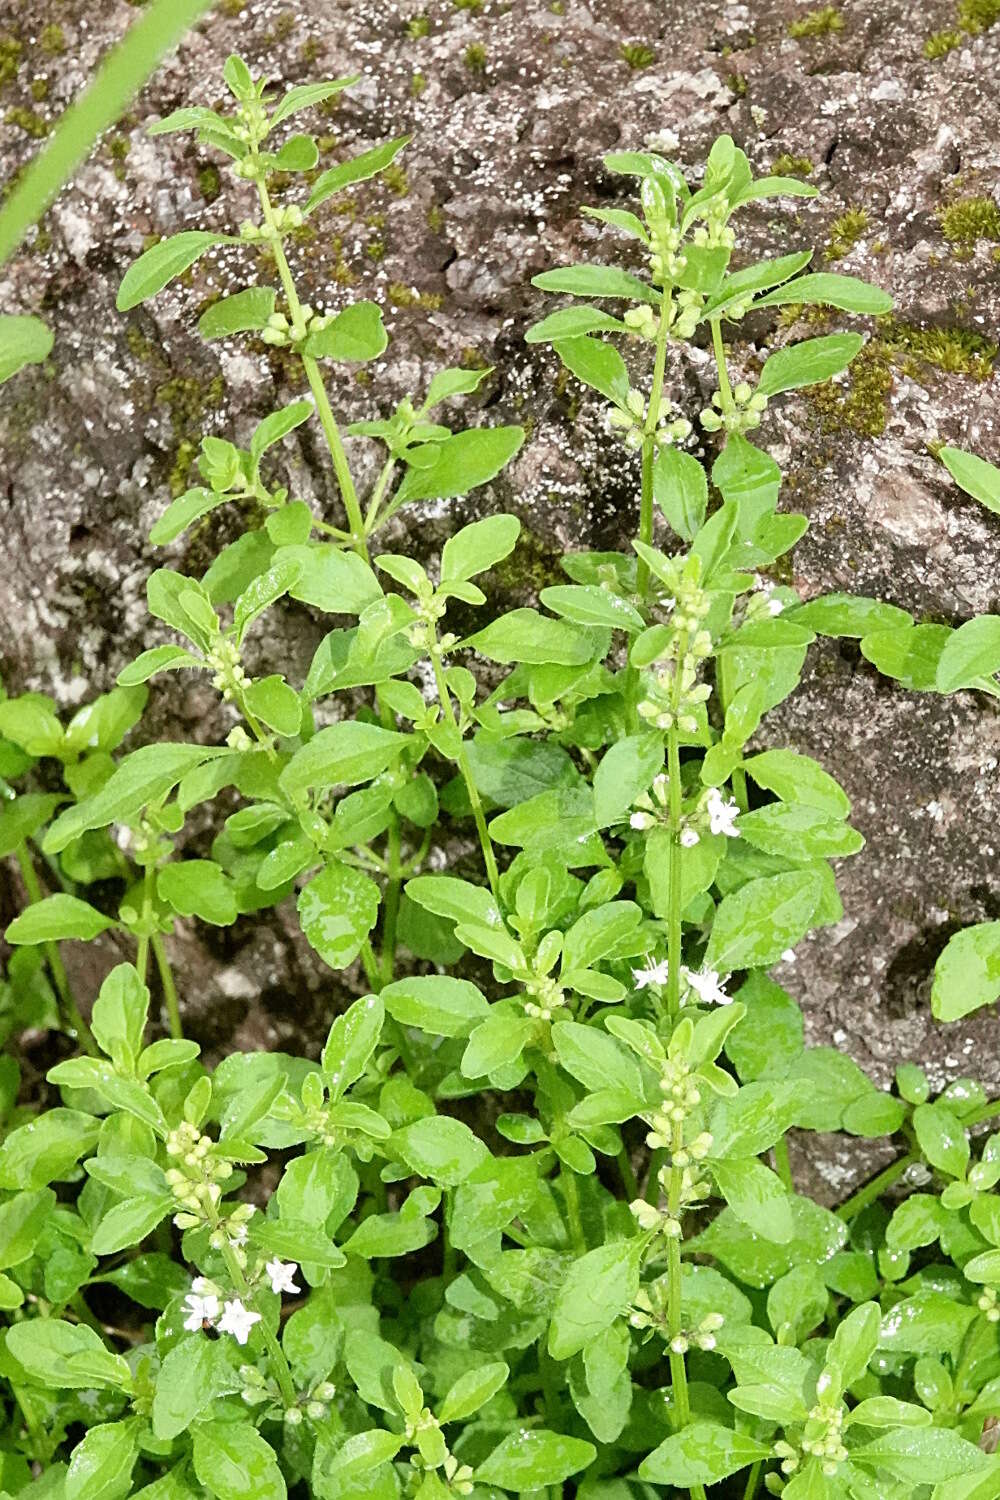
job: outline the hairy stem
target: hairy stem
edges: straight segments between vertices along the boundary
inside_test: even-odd
[[[909,1152],[881,1172],[845,1201],[836,1211],[839,1217],[848,1222],[858,1215],[887,1189],[895,1183],[918,1158],[917,1152]]]
[[[296,1393],[287,1359],[275,1334],[263,1318],[258,1325],[265,1343],[272,1368],[286,1409],[296,1405]],[[239,1292],[242,1299],[252,1301],[252,1290],[243,1270],[223,1230],[222,1256],[235,1289]],[[212,1228],[221,1228],[217,1217]]]
[[[786,1189],[794,1193],[794,1181],[791,1169],[787,1137],[782,1136],[775,1145],[773,1149],[775,1170]]]
[[[358,497],[338,427],[318,364],[314,358],[302,352],[300,357],[315,404],[346,514],[353,549],[367,561],[368,557],[364,522]],[[263,177],[258,177],[257,184],[263,216],[271,235],[270,244],[293,324],[301,323],[301,304],[275,221],[273,209]]]
[[[728,371],[725,348],[722,336],[720,319],[710,319],[710,325],[711,329],[714,355],[717,367],[723,414],[730,414],[734,408],[734,401]]]
[[[92,1034],[79,1009],[70,985],[57,943],[53,941],[47,941],[42,946],[58,998],[64,1026],[69,1034],[76,1037],[86,1052],[93,1056],[98,1056],[98,1050]],[[37,904],[44,898],[27,844],[21,841],[16,850],[16,855],[30,905]]]
[[[560,1174],[560,1183],[562,1187],[567,1210],[571,1238],[575,1255],[580,1258],[588,1251],[583,1226],[576,1173],[564,1167]]]
[[[763,1461],[758,1460],[752,1467],[748,1476],[747,1484],[744,1493],[743,1500],[753,1500],[757,1492],[759,1483],[763,1470]]]
[[[150,941],[162,987],[171,1038],[183,1039],[183,1028],[180,1014],[178,994],[162,934],[153,931]]]
[[[464,782],[472,811],[483,856],[490,888],[495,899],[499,902],[499,871],[482,804],[467,757],[444,674],[440,651],[431,650],[430,657],[437,690],[445,721],[455,732],[458,737],[457,763]]]
[[[667,314],[672,294],[668,286],[662,294],[651,387],[644,428],[641,459],[642,463],[639,528],[638,539],[647,545],[652,545],[654,512],[653,467],[655,456],[654,434],[657,426],[659,407],[663,389],[668,331]],[[637,592],[644,598],[649,589],[650,575],[648,565],[640,558],[637,565]]]
[[[682,1293],[681,1239],[671,1237],[668,1242],[668,1332],[671,1343],[683,1332]],[[668,1354],[676,1416],[676,1427],[679,1432],[690,1423],[691,1417],[685,1358],[684,1352],[678,1352],[671,1348]],[[679,1165],[671,1165],[668,1193],[668,1210],[673,1218],[680,1220],[683,1170]],[[683,1123],[679,1123],[673,1132],[672,1153],[675,1158],[683,1146]],[[706,1500],[705,1488],[696,1483],[690,1487],[691,1500]]]

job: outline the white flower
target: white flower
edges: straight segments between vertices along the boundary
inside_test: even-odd
[[[182,1327],[189,1331],[196,1331],[202,1328],[205,1323],[214,1324],[219,1315],[220,1307],[218,1298],[212,1291],[200,1296],[198,1289],[206,1285],[204,1278],[197,1278],[193,1284],[194,1290],[184,1298],[186,1316]]]
[[[668,964],[666,958],[658,963],[654,963],[642,970],[633,970],[633,979],[636,990],[641,990],[650,985],[661,987],[666,985],[668,981]]]
[[[718,787],[712,787],[705,802],[710,822],[710,830],[713,835],[723,834],[729,837],[739,837],[739,831],[735,826],[740,810],[735,800],[724,801]]]
[[[768,611],[771,616],[775,617],[781,614],[784,608],[782,601],[774,598],[770,598],[767,605]]]
[[[701,1003],[725,1005],[732,1003],[732,999],[723,987],[729,975],[721,977],[718,972],[706,968],[697,973],[685,968],[682,974],[690,988],[694,991]]]
[[[253,1326],[262,1319],[260,1314],[246,1308],[240,1298],[225,1302],[223,1314],[218,1323],[218,1331],[232,1334],[240,1345],[246,1345]]]
[[[653,827],[656,821],[655,817],[651,813],[644,811],[636,811],[631,814],[629,821],[630,826],[633,830],[640,831],[645,831]]]
[[[679,841],[682,847],[689,848],[693,847],[699,843],[700,839],[698,832],[694,828],[686,827],[680,832]]]
[[[248,1237],[248,1227],[247,1223],[243,1222],[237,1225],[231,1226],[228,1236],[230,1245],[234,1248],[242,1248],[247,1243]]]
[[[265,1269],[271,1284],[272,1291],[279,1295],[284,1292],[291,1293],[298,1293],[301,1289],[293,1279],[298,1267],[295,1263],[283,1263],[277,1258],[266,1263]]]

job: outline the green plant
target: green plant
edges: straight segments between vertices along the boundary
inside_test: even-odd
[[[835,34],[844,30],[845,22],[842,14],[836,6],[828,5],[807,13],[788,25],[788,35],[795,39],[811,38]]]
[[[619,50],[622,58],[631,70],[641,70],[652,65],[656,60],[655,50],[647,44],[642,42],[629,42],[621,45]]]
[[[970,196],[953,201],[940,211],[939,219],[943,236],[951,243],[965,250],[969,250],[981,239],[996,242],[1000,241],[1000,208],[992,197]]]
[[[1,854],[17,857],[29,903],[6,931],[15,953],[2,997],[5,1025],[60,1024],[84,1044],[48,1071],[50,1093],[19,1100],[17,1067],[0,1066],[0,1306],[6,1314],[1,1476],[7,1493],[56,1500],[325,1497],[626,1500],[783,1495],[786,1500],[989,1500],[999,1464],[979,1446],[984,1423],[999,1416],[1000,1137],[969,1138],[1000,1106],[961,1078],[934,1100],[921,1068],[905,1063],[888,1093],[832,1048],[805,1047],[799,1006],[767,973],[811,930],[841,917],[831,861],[861,849],[844,790],[808,756],[749,747],[764,714],[793,691],[815,635],[854,637],[890,676],[919,689],[957,657],[944,687],[996,688],[996,660],[966,655],[969,628],[923,627],[894,605],[836,594],[808,602],[765,578],[806,529],[805,517],[778,511],[780,469],[748,440],[777,396],[836,377],[864,346],[860,333],[833,333],[773,350],[755,379],[732,377],[724,332],[755,309],[812,305],[877,317],[892,303],[852,276],[808,272],[808,250],[733,268],[733,214],[747,202],[815,193],[795,178],[753,179],[745,155],[722,136],[696,190],[658,154],[619,152],[605,166],[638,181],[639,207],[588,210],[636,243],[644,273],[589,263],[542,272],[534,284],[573,299],[527,332],[608,404],[610,431],[641,470],[632,552],[570,552],[540,600],[461,627],[488,599],[480,584],[518,545],[518,518],[496,513],[453,532],[433,566],[372,544],[404,506],[463,495],[498,476],[522,443],[519,427],[450,428],[441,408],[482,384],[483,369],[447,369],[385,416],[346,428],[385,453],[369,493],[358,490],[323,371],[379,359],[388,345],[378,306],[362,301],[321,317],[299,299],[284,243],[334,195],[385,170],[406,142],[400,137],[313,177],[318,147],[304,131],[272,145],[273,130],[351,81],[299,86],[273,101],[237,57],[225,69],[232,110],[177,110],[153,131],[193,129],[257,196],[236,236],[190,229],[152,245],[127,272],[117,300],[125,311],[156,295],[216,245],[268,250],[280,287],[250,284],[209,305],[198,325],[208,339],[251,334],[299,365],[311,395],[263,418],[246,449],[206,436],[197,483],[167,507],[150,540],[168,546],[223,504],[258,519],[197,578],[163,567],[149,577],[149,610],[179,640],[147,649],[66,725],[40,693],[0,701]],[[166,943],[178,918],[224,926],[293,898],[303,935],[333,972],[360,971],[366,992],[338,1010],[319,1058],[236,1052],[211,1069],[185,1036]],[[833,1213],[797,1192],[786,1139],[790,1128],[903,1141],[898,1159]],[[118,755],[161,671],[207,672],[235,720],[224,744],[147,743]],[[254,672],[253,626],[288,598],[335,617],[301,685]],[[718,384],[699,421],[721,444],[709,477],[686,447],[692,428],[666,396],[667,365],[706,332]],[[331,523],[275,479],[280,442],[306,421],[319,425],[342,513]],[[57,945],[110,931],[135,954],[106,978],[84,1026]],[[185,822],[235,788],[206,858],[185,853]],[[479,846],[441,872],[428,851],[455,828]],[[275,208],[268,185],[274,174],[308,174],[302,202]],[[170,1035],[150,1016],[150,967],[158,970]],[[8,371],[40,357],[30,326]],[[883,1194],[904,1179],[923,1187],[894,1206]]]

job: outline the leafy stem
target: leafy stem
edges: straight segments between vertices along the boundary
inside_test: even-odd
[[[689,1425],[691,1417],[684,1348],[674,1348],[675,1342],[681,1339],[683,1328],[681,1242],[679,1236],[668,1239],[668,1333],[670,1342],[669,1361],[676,1416],[676,1426],[678,1431]],[[668,1211],[673,1220],[680,1222],[683,1181],[683,1168],[675,1161],[683,1146],[683,1122],[679,1122],[672,1131],[671,1152],[674,1160],[671,1166],[668,1188]],[[705,1488],[696,1483],[690,1487],[691,1500],[706,1500]]]
[[[180,1014],[177,990],[162,934],[154,930],[150,937],[150,942],[162,986],[170,1034],[173,1039],[183,1039],[183,1029]]]
[[[455,714],[443,667],[441,650],[432,645],[429,654],[436,686],[445,722],[453,731],[456,738],[456,757],[470,803],[484,860],[491,891],[495,899],[499,900],[499,871],[480,796],[474,780],[462,738],[462,731]]]
[[[300,356],[328,449],[347,517],[352,547],[364,560],[368,558],[364,519],[339,430],[317,361],[302,351]],[[302,308],[287,259],[264,178],[262,173],[256,178],[261,207],[269,233],[269,241],[288,306],[292,326],[304,329]]]
[[[728,415],[734,410],[735,404],[728,372],[726,353],[721,330],[721,320],[713,317],[710,321],[714,356],[716,363],[723,414]]]
[[[653,469],[655,454],[655,434],[663,388],[668,334],[668,311],[671,299],[671,289],[667,285],[662,294],[650,395],[643,432],[641,456],[641,496],[640,501],[639,538],[646,546],[652,545],[654,512]],[[650,582],[650,569],[644,559],[640,558],[637,564],[637,591],[642,599],[646,597]]]
[[[59,1001],[65,1027],[70,1035],[75,1035],[86,1052],[93,1056],[99,1055],[93,1036],[78,1007],[70,985],[57,943],[50,940],[42,945]],[[16,847],[16,855],[30,905],[36,905],[44,899],[27,843],[23,841]]]
[[[266,1319],[262,1317],[259,1326],[284,1405],[288,1409],[296,1405],[296,1393],[287,1359],[275,1334],[268,1324]],[[242,1267],[229,1241],[217,1215],[210,1221],[214,1230],[221,1230],[222,1241],[221,1254],[234,1287],[244,1299],[252,1299],[253,1293]]]

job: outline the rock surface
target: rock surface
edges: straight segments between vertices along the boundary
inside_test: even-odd
[[[557,382],[554,356],[524,347],[520,335],[544,306],[529,277],[550,265],[601,256],[604,228],[579,216],[583,203],[624,201],[629,184],[603,171],[603,152],[657,141],[696,176],[714,135],[729,130],[760,172],[785,156],[821,190],[817,200],[772,203],[745,218],[751,247],[817,248],[817,260],[877,281],[896,297],[896,324],[880,328],[851,385],[777,402],[759,436],[787,472],[786,498],[813,523],[795,554],[793,583],[804,597],[838,588],[889,599],[923,618],[955,622],[996,606],[1000,523],[955,492],[927,444],[950,440],[1000,461],[992,351],[1000,307],[996,212],[981,238],[948,239],[971,215],[947,206],[998,195],[1000,24],[929,59],[927,37],[955,26],[954,0],[845,0],[825,27],[805,5],[783,0],[592,0],[401,4],[396,0],[224,0],[160,72],[49,212],[38,235],[0,275],[0,310],[41,312],[57,335],[52,359],[5,388],[0,416],[1,662],[7,690],[45,689],[68,705],[110,685],[126,658],[163,638],[144,613],[144,579],[161,558],[144,537],[185,474],[202,430],[245,440],[258,416],[295,394],[281,361],[232,342],[205,347],[193,327],[205,298],[239,284],[238,250],[207,258],[184,285],[125,316],[113,309],[117,282],[148,236],[195,226],[229,228],[249,211],[248,190],[186,136],[148,139],[143,126],[178,105],[218,101],[222,58],[235,48],[282,85],[357,72],[360,82],[318,127],[333,160],[405,130],[414,137],[389,185],[359,187],[347,211],[324,211],[314,238],[296,247],[295,268],[313,303],[335,309],[362,295],[384,305],[393,343],[367,384],[347,379],[334,398],[348,418],[380,414],[445,362],[495,364],[483,389],[487,420],[523,420],[530,438],[505,481],[449,508],[409,514],[413,546],[431,547],[456,524],[502,505],[517,511],[529,531],[524,579],[544,582],[561,546],[620,544],[633,527],[635,480],[609,448],[598,406]],[[778,975],[805,1003],[811,1039],[842,1045],[884,1084],[898,1059],[925,1059],[937,1084],[968,1071],[1000,1087],[994,1016],[940,1028],[929,1017],[932,961],[958,926],[1000,914],[996,819],[1000,724],[989,701],[915,696],[880,681],[849,643],[817,646],[803,687],[768,722],[767,739],[817,756],[845,783],[868,848],[842,869],[843,923],[804,944],[796,966]],[[201,933],[179,936],[175,949],[196,1031],[216,1046],[314,1041],[344,980],[315,971],[288,929],[245,925],[204,947]],[[0,4],[0,172],[8,178],[136,13],[118,0],[2,0]],[[150,734],[215,734],[213,694],[171,681],[153,693]],[[262,657],[293,673],[307,663],[320,627],[306,616],[273,615]],[[307,434],[287,447],[290,483],[334,517],[331,485],[317,447]],[[711,391],[708,357],[697,352],[668,376],[679,405],[693,415]],[[171,562],[194,572],[235,526],[231,517],[171,551]],[[824,1164],[829,1193],[839,1193],[863,1169],[852,1147]],[[774,320],[732,354],[750,367],[789,330]]]

